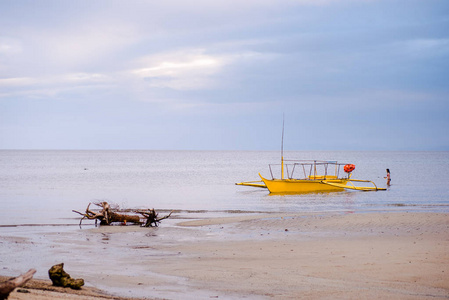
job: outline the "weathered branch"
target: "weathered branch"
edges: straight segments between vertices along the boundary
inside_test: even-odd
[[[99,203],[95,203],[95,205],[100,206],[104,209],[97,213],[92,211],[90,209],[89,210],[91,203],[89,203],[84,214],[78,211],[72,210],[74,212],[79,214],[83,216],[83,217],[80,221],[80,225],[81,227],[82,220],[86,218],[91,220],[95,219],[96,220],[100,220],[100,225],[109,225],[110,223],[110,215],[109,211],[110,207],[108,203],[107,202],[103,202]]]
[[[29,271],[24,274],[14,278],[2,283],[0,283],[0,300],[2,300],[7,299],[10,293],[16,288],[22,286],[28,281],[32,278],[36,271],[35,269],[30,269]]]

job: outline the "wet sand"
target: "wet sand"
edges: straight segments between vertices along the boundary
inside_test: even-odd
[[[406,212],[357,214],[341,213],[317,214],[253,214],[190,220],[175,219],[159,228],[145,229],[132,226],[103,227],[69,233],[70,239],[78,238],[79,242],[71,251],[82,250],[90,264],[79,259],[66,263],[70,268],[92,286],[116,295],[154,299],[158,298],[179,299],[206,299],[210,298],[233,299],[247,298],[252,299],[276,298],[281,299],[440,299],[449,299],[449,214]],[[104,250],[101,254],[102,262],[116,263],[117,267],[101,271],[101,263],[89,258],[89,249],[100,246]],[[71,244],[66,238],[55,234],[48,237],[52,243],[62,245]],[[32,293],[44,293],[40,299],[60,299],[58,295],[31,289]],[[15,292],[9,299],[31,299],[28,294]],[[86,299],[81,295],[74,295],[79,298],[63,299]]]

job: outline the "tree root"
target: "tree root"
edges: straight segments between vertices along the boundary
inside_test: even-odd
[[[145,224],[141,225],[144,227],[158,227],[158,224],[164,219],[166,219],[170,217],[173,212],[172,210],[168,215],[167,215],[161,218],[158,218],[158,213],[155,212],[154,208],[146,211],[136,211],[136,213],[138,213],[145,217],[147,219],[146,220]]]

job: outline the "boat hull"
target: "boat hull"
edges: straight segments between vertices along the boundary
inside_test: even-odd
[[[342,191],[346,188],[338,186],[335,186],[324,183],[322,179],[266,179],[260,176],[268,189],[271,193],[300,193],[321,192]],[[344,186],[348,183],[349,179],[340,178],[336,179],[326,180],[326,182],[335,183]]]

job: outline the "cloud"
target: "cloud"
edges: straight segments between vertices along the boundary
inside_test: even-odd
[[[449,54],[449,39],[445,38],[435,39],[436,38],[431,39],[427,38],[428,39],[421,38],[419,39],[415,39],[409,40],[402,42],[403,48],[408,53],[412,55],[422,55],[426,56],[431,55],[445,55]]]
[[[202,50],[184,50],[180,51],[150,55],[142,58],[136,63],[140,66],[129,73],[146,82],[151,87],[163,87],[181,90],[185,90],[211,88],[215,86],[212,76],[220,71],[224,64],[223,59],[209,55],[204,54]]]
[[[130,71],[129,74],[137,79],[144,80],[149,87],[160,88],[169,88],[177,90],[197,90],[212,89],[220,87],[224,83],[219,80],[222,77],[218,76],[227,68],[252,61],[259,60],[270,55],[249,51],[241,52],[220,53],[208,54],[204,49],[184,49],[173,52],[168,52],[149,55],[141,58],[135,63],[138,67]]]
[[[0,36],[0,56],[4,56],[11,55],[22,52],[22,48],[19,41],[18,40],[13,38],[5,37]]]
[[[0,86],[1,90],[0,94],[0,98],[14,98],[18,97],[23,98],[32,98],[36,99],[43,98],[55,98],[59,97],[61,93],[74,92],[80,92],[83,90],[90,90],[94,89],[98,91],[103,90],[113,85],[114,81],[111,77],[102,74],[92,73],[68,73],[66,74],[59,74],[52,76],[28,77],[4,78],[0,80]]]
[[[66,74],[61,80],[61,82],[72,83],[85,83],[89,84],[100,83],[105,83],[111,80],[110,79],[109,77],[103,74],[95,73],[72,73],[70,74]]]
[[[271,116],[287,112],[297,117],[297,128],[313,124],[316,132],[328,130],[327,126],[341,122],[336,116],[357,115],[357,126],[364,122],[366,129],[377,122],[377,116],[394,114],[399,126],[391,126],[391,130],[398,130],[406,108],[410,116],[423,110],[447,112],[447,79],[449,44],[447,29],[447,5],[441,2],[401,1],[392,3],[387,1],[323,0],[286,0],[211,1],[205,0],[129,1],[99,0],[86,2],[30,1],[25,5],[19,1],[0,2],[0,99],[2,106],[20,115],[25,113],[30,103],[47,115],[64,113],[64,119],[87,114],[99,122],[91,126],[103,126],[104,120],[109,120],[109,124],[120,124],[145,130],[158,128],[161,120],[168,131],[176,133],[176,127],[203,128],[198,116],[211,116],[208,126],[226,131],[221,120],[227,120],[238,129],[255,123],[270,126]],[[40,123],[39,114],[33,111],[21,120]],[[364,118],[368,110],[372,115],[372,121]],[[353,122],[351,118],[343,118],[348,126]],[[164,145],[167,135],[156,143]],[[241,116],[237,123],[234,116]]]
[[[26,77],[23,77],[19,78],[6,78],[0,79],[0,87],[6,88],[17,87],[21,87],[33,85],[37,83],[37,80],[33,78]]]
[[[112,24],[87,24],[61,31],[49,32],[49,31],[34,33],[29,38],[30,42],[29,46],[34,48],[34,51],[39,51],[39,55],[52,67],[63,67],[67,70],[88,69],[92,66],[98,66],[100,62],[107,60],[110,56],[133,43],[134,41],[132,28],[120,22],[115,22]]]

